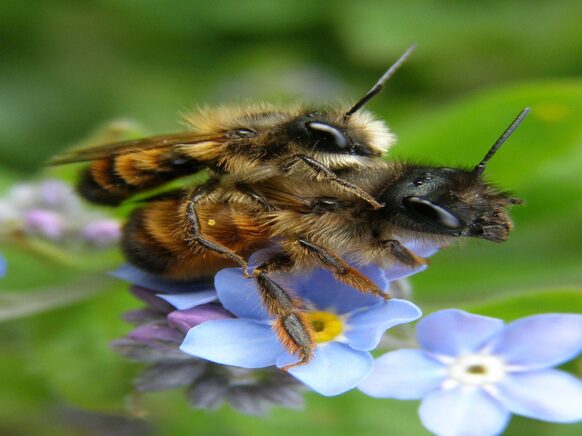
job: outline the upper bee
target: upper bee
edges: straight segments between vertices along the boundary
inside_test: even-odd
[[[412,46],[389,68],[369,91],[350,108],[323,109],[299,107],[284,108],[262,105],[232,108],[204,109],[184,117],[188,130],[182,133],[163,135],[73,150],[51,159],[52,164],[92,161],[91,166],[85,171],[78,188],[81,195],[95,203],[115,205],[140,192],[160,186],[172,180],[206,169],[215,177],[222,174],[230,174],[242,184],[250,184],[273,177],[299,172],[312,179],[325,180],[337,188],[364,200],[376,210],[383,205],[358,187],[338,177],[333,171],[349,168],[361,169],[386,152],[396,140],[383,122],[375,119],[361,108],[381,91],[385,83],[412,51]]]
[[[242,147],[254,149],[262,154],[261,158],[272,159],[294,153],[301,153],[311,156],[326,165],[332,166],[337,162],[341,164],[362,162],[362,157],[378,157],[385,153],[395,142],[395,138],[384,122],[376,119],[368,112],[362,111],[346,119],[343,111],[299,107],[282,109],[267,105],[242,108],[230,108],[206,109],[185,116],[186,125],[202,135],[222,133],[231,141],[230,152],[243,152]]]

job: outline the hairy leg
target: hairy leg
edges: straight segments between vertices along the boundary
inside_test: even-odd
[[[380,242],[380,249],[389,253],[390,257],[391,256],[399,262],[405,265],[412,267],[416,267],[427,264],[428,260],[419,256],[418,256],[404,246],[397,240],[385,240]]]
[[[297,154],[285,160],[282,164],[283,169],[287,170],[296,164],[302,162],[314,172],[318,176],[322,177],[327,181],[340,186],[346,191],[351,193],[357,197],[362,199],[371,205],[373,209],[378,209],[384,207],[384,205],[376,200],[368,193],[359,187],[339,177],[335,174],[329,168],[318,161],[308,156],[300,154]]]
[[[292,367],[308,363],[313,356],[315,345],[312,335],[312,330],[302,311],[302,304],[300,300],[292,296],[269,277],[270,273],[289,271],[295,264],[289,255],[282,253],[273,256],[255,268],[253,273],[257,281],[261,298],[269,313],[277,317],[273,328],[285,348],[291,353],[299,356],[299,361],[281,368],[285,371]]]
[[[190,194],[185,206],[186,208],[183,229],[184,234],[187,235],[189,243],[199,245],[220,255],[228,258],[240,265],[243,270],[243,274],[247,277],[251,277],[248,273],[248,266],[245,260],[233,251],[221,244],[206,238],[201,233],[199,219],[196,210],[196,205],[202,200],[207,198],[216,190],[218,183],[218,179],[210,179],[205,183],[195,188]]]
[[[320,245],[314,243],[304,238],[300,238],[284,243],[289,251],[293,253],[295,257],[303,258],[307,257],[315,260],[324,268],[329,269],[337,280],[365,293],[370,293],[386,300],[390,298],[389,295],[384,292],[371,280],[363,274],[351,266],[332,251]]]

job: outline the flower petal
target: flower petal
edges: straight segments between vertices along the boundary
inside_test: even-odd
[[[543,314],[527,317],[510,323],[495,340],[491,347],[491,353],[501,355],[508,364],[523,366],[529,369],[538,369],[557,365],[573,358],[582,351],[582,315],[570,314]]]
[[[232,319],[233,315],[221,306],[217,304],[207,304],[186,310],[177,310],[172,312],[167,315],[167,319],[170,325],[177,328],[184,333],[186,333],[192,328],[203,323],[211,320],[226,319]]]
[[[258,288],[255,280],[243,277],[241,268],[228,268],[220,271],[215,275],[214,281],[219,299],[225,308],[240,318],[244,318],[258,320],[266,320],[271,318],[264,308],[260,298]]]
[[[575,377],[565,372],[551,369],[538,371],[512,373],[503,378],[496,386],[499,400],[507,409],[516,414],[547,421],[565,423],[582,420],[582,382]]]
[[[138,327],[128,334],[127,337],[135,341],[154,345],[157,343],[163,343],[167,342],[178,343],[182,340],[183,336],[180,332],[166,325],[155,323],[150,323]]]
[[[427,351],[437,354],[449,356],[456,356],[477,351],[503,328],[503,321],[496,319],[472,314],[456,309],[447,309],[430,314],[419,322],[417,328],[417,339],[421,347]]]
[[[109,275],[134,284],[159,292],[168,293],[190,293],[200,291],[213,289],[212,283],[203,281],[179,281],[166,279],[143,271],[130,264],[126,264],[109,274]]]
[[[383,270],[384,280],[389,281],[393,281],[402,279],[418,273],[424,271],[429,266],[423,265],[416,267],[411,267],[406,265],[400,264],[396,264],[388,268]]]
[[[420,418],[424,426],[433,433],[444,436],[465,436],[496,435],[502,432],[509,422],[511,414],[488,394],[479,388],[471,386],[460,386],[452,389],[438,390],[430,393],[423,399],[419,411]]]
[[[291,285],[295,290],[296,295],[310,302],[319,310],[329,311],[339,314],[347,313],[362,307],[368,307],[384,301],[380,298],[369,294],[365,294],[355,289],[336,280],[330,272],[323,269],[319,268],[298,279],[295,286]],[[379,267],[375,266],[369,266],[361,269],[362,273],[370,275],[372,279],[380,277],[381,271]],[[384,283],[376,283],[380,286]]]
[[[335,342],[331,342],[317,347],[313,359],[307,364],[290,368],[289,373],[320,394],[326,396],[338,395],[352,389],[366,377],[372,369],[373,359],[370,353],[354,350],[345,344]],[[286,354],[277,359],[277,367],[282,367],[297,361],[297,356]]]
[[[213,290],[208,290],[189,293],[171,294],[156,294],[156,296],[166,301],[179,310],[185,310],[193,308],[200,305],[210,303],[218,300],[217,291]]]
[[[191,329],[186,336],[180,347],[182,351],[191,355],[218,363],[246,368],[260,368],[274,365],[277,357],[284,353],[283,349],[276,336],[272,331],[269,325],[252,320],[232,319],[206,321]]]
[[[413,321],[419,318],[422,314],[421,310],[414,304],[404,300],[393,299],[374,306],[360,310],[351,315],[346,321],[348,328],[344,334],[350,346],[354,349],[368,351],[376,348],[384,332],[388,329],[396,325]]]
[[[172,305],[157,296],[152,290],[136,285],[132,285],[130,288],[131,293],[138,298],[144,302],[148,304],[149,307],[160,312],[166,313],[172,311],[173,309]]]
[[[0,254],[0,278],[4,276],[6,273],[7,269],[7,265],[5,260]]]
[[[393,398],[405,400],[420,399],[440,386],[446,377],[446,367],[441,363],[432,359],[422,351],[409,349],[401,349],[383,355],[376,360],[372,371],[368,378],[358,385],[358,389],[367,395],[378,398]]]
[[[411,241],[406,241],[402,243],[407,248],[412,251],[417,255],[423,257],[428,257],[434,254],[440,250],[440,246],[433,242],[424,242],[416,240]]]

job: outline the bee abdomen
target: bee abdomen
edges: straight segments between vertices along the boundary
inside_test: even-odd
[[[168,268],[175,256],[173,252],[162,245],[148,232],[146,225],[146,216],[143,209],[138,209],[130,217],[124,229],[122,243],[122,247],[127,260],[135,266],[141,269],[154,274],[163,274]]]
[[[129,154],[113,156],[96,160],[85,170],[78,185],[78,193],[92,203],[115,206],[134,195],[140,192],[160,186],[171,180],[190,174],[196,173],[205,166],[196,161],[178,154],[172,150],[145,150]]]
[[[232,260],[213,251],[196,242],[192,235],[185,233],[185,220],[189,218],[184,212],[187,207],[187,197],[177,195],[148,203],[145,207],[135,210],[130,217],[123,231],[122,246],[128,261],[137,267],[148,272],[179,280],[193,279],[212,275],[222,268],[236,266]],[[245,210],[235,211],[229,205],[208,203],[198,205],[197,212],[200,223],[200,233],[202,237],[227,247],[245,258],[268,242],[267,230],[256,223]]]

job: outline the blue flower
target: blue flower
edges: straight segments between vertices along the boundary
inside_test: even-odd
[[[145,290],[137,296],[150,304],[157,300],[158,305],[162,299],[180,310],[185,309],[190,309],[196,306],[217,301],[217,294],[211,282],[205,281],[198,281],[186,282],[167,279],[148,273],[129,264],[126,264],[109,274],[112,276],[136,285],[138,289]]]
[[[4,275],[6,274],[7,266],[6,262],[3,256],[0,255],[0,278],[5,276]]]
[[[576,356],[582,349],[582,315],[566,314],[546,314],[527,317],[506,325],[500,320],[451,309],[437,312],[426,317],[418,324],[417,337],[421,350],[404,349],[388,353],[377,359],[372,374],[358,387],[366,394],[377,398],[422,399],[419,414],[424,425],[431,431],[440,435],[493,435],[502,432],[508,423],[512,413],[532,418],[561,423],[574,422],[582,419],[582,382],[568,373],[550,368]]]
[[[289,373],[320,394],[329,396],[340,394],[354,387],[368,375],[372,368],[373,360],[369,352],[377,346],[383,333],[390,327],[415,320],[421,315],[420,310],[410,302],[396,299],[385,301],[370,295],[365,295],[337,282],[328,271],[316,270],[310,274],[290,276],[285,283],[307,306],[306,317],[313,325],[317,325],[315,336],[318,345],[313,358],[308,364],[289,368]],[[191,355],[218,363],[246,368],[262,368],[275,365],[280,368],[297,361],[297,356],[291,355],[284,349],[272,328],[273,319],[263,308],[255,282],[243,277],[240,269],[231,268],[220,271],[214,279],[219,302],[237,318],[216,320],[204,322],[190,329],[179,349]],[[360,269],[384,290],[388,290],[390,282],[409,274],[415,270],[397,268],[385,271],[376,266],[368,266]]]

